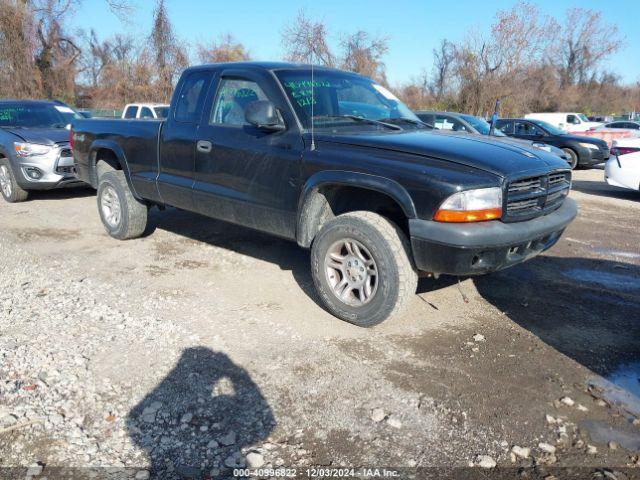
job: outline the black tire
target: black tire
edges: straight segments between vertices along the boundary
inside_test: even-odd
[[[18,185],[12,168],[10,163],[7,159],[3,158],[0,161],[0,169],[4,169],[0,174],[7,182],[5,186],[7,188],[0,188],[3,198],[10,203],[16,203],[26,201],[29,195],[29,192],[23,189]]]
[[[568,155],[569,159],[569,163],[572,170],[576,169],[578,166],[578,156],[576,152],[573,149],[569,148],[563,148],[562,150]]]
[[[148,206],[134,197],[128,185],[123,171],[109,171],[101,175],[97,193],[97,201],[100,217],[105,228],[111,237],[122,240],[131,239],[141,237],[146,228],[148,217]],[[115,216],[108,215],[114,210],[104,207],[108,203],[114,207],[116,201],[118,205],[119,215]]]
[[[321,301],[329,312],[341,319],[361,327],[370,327],[378,324],[390,317],[401,313],[415,293],[417,286],[417,274],[410,256],[410,248],[407,238],[397,225],[376,213],[365,211],[357,211],[344,214],[326,222],[314,240],[311,251],[311,264],[313,280]],[[359,305],[354,305],[339,299],[330,282],[336,282],[334,274],[338,273],[344,282],[344,275],[335,270],[328,270],[325,260],[339,243],[345,239],[349,241],[354,240],[367,250],[365,257],[372,257],[376,268],[377,286],[367,302]],[[358,302],[358,298],[350,300]]]

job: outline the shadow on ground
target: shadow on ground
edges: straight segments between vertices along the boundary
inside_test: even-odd
[[[573,180],[571,189],[585,194],[618,199],[640,201],[640,192],[630,190],[608,185],[604,180],[599,182],[579,180]]]
[[[241,450],[265,439],[275,427],[275,421],[271,409],[258,388],[246,371],[232,362],[227,355],[202,347],[186,348],[172,371],[130,411],[127,420],[127,428],[133,443],[146,451],[151,464],[152,478],[191,478],[196,479],[210,476],[212,468],[220,470],[214,479],[235,467],[245,466]]]
[[[75,187],[40,191],[34,190],[30,191],[28,201],[50,201],[65,200],[73,198],[82,198],[96,195],[96,191],[92,188],[88,186],[77,186]]]
[[[244,227],[213,219],[194,213],[171,208],[161,212],[152,209],[150,223],[146,235],[150,235],[157,228],[168,231],[180,236],[255,258],[277,265],[284,271],[290,271],[303,292],[311,299],[319,305],[310,271],[310,259],[308,250],[300,248],[296,243]]]
[[[508,315],[511,320],[538,336],[542,341],[600,375],[607,376],[622,365],[640,361],[640,266],[597,259],[543,256],[522,265],[490,275],[475,278],[474,282],[482,297]]]

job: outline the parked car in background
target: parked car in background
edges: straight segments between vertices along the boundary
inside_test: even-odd
[[[164,119],[167,117],[169,109],[169,105],[165,104],[141,103],[137,103],[133,104],[127,104],[122,113],[122,119]]]
[[[607,123],[595,128],[596,131],[604,129],[624,129],[640,131],[640,121],[616,121]]]
[[[588,167],[602,163],[608,159],[610,155],[608,144],[604,140],[568,134],[562,130],[544,121],[531,119],[505,119],[497,119],[496,128],[508,136],[552,145],[563,150],[568,155],[571,168],[582,167]]]
[[[566,132],[584,132],[601,125],[601,122],[591,122],[583,113],[569,112],[562,112],[558,113],[531,113],[524,116],[525,119],[536,120],[540,120],[548,123]]]
[[[485,119],[468,114],[464,114],[453,112],[423,111],[417,111],[416,114],[421,120],[437,129],[446,131],[449,130],[459,132],[464,132],[481,135],[489,135],[491,126]],[[496,140],[503,141],[508,141],[525,146],[537,148],[552,153],[569,162],[570,158],[564,151],[554,146],[540,142],[511,138],[499,130],[494,128],[492,135]]]
[[[640,191],[640,138],[625,138],[614,141],[610,159],[605,163],[605,181],[610,185]]]
[[[69,126],[73,120],[80,118],[71,108],[59,102],[51,101],[19,100],[0,100],[0,189],[5,200],[9,202],[19,202],[27,199],[30,190],[44,190],[80,184],[74,174],[74,163],[69,141]]]
[[[597,116],[589,116],[588,119],[589,121],[599,123],[610,122],[614,121],[614,117],[612,116],[601,116],[595,115]]]
[[[73,149],[78,175],[98,189],[98,211],[107,232],[118,240],[140,237],[146,229],[149,207],[170,205],[295,241],[302,247],[311,249],[311,274],[321,302],[333,315],[360,326],[372,326],[401,311],[416,291],[418,271],[457,275],[484,274],[524,262],[554,245],[577,213],[576,201],[568,197],[572,175],[566,162],[546,152],[515,146],[472,135],[451,135],[433,131],[386,88],[365,77],[341,70],[284,63],[245,62],[207,65],[187,69],[178,82],[167,121],[159,122],[77,120],[72,127]]]

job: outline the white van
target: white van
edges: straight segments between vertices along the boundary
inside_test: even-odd
[[[602,122],[590,122],[586,116],[582,113],[570,112],[562,112],[558,113],[534,113],[526,114],[524,118],[544,121],[568,132],[585,132],[591,129],[602,125]]]
[[[163,119],[167,117],[169,109],[169,105],[164,104],[144,103],[136,103],[134,104],[127,104],[124,109],[122,115],[122,119]]]

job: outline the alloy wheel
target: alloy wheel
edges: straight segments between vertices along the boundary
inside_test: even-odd
[[[119,198],[114,188],[110,186],[106,186],[102,192],[100,203],[103,217],[110,227],[115,228],[120,224],[122,211]]]
[[[12,193],[12,189],[10,173],[6,165],[0,165],[0,188],[5,196],[6,198],[10,197]]]
[[[369,303],[377,293],[379,275],[375,260],[367,248],[357,240],[351,239],[343,239],[334,243],[326,253],[324,263],[326,277],[332,292],[340,301],[349,305],[358,307]]]

